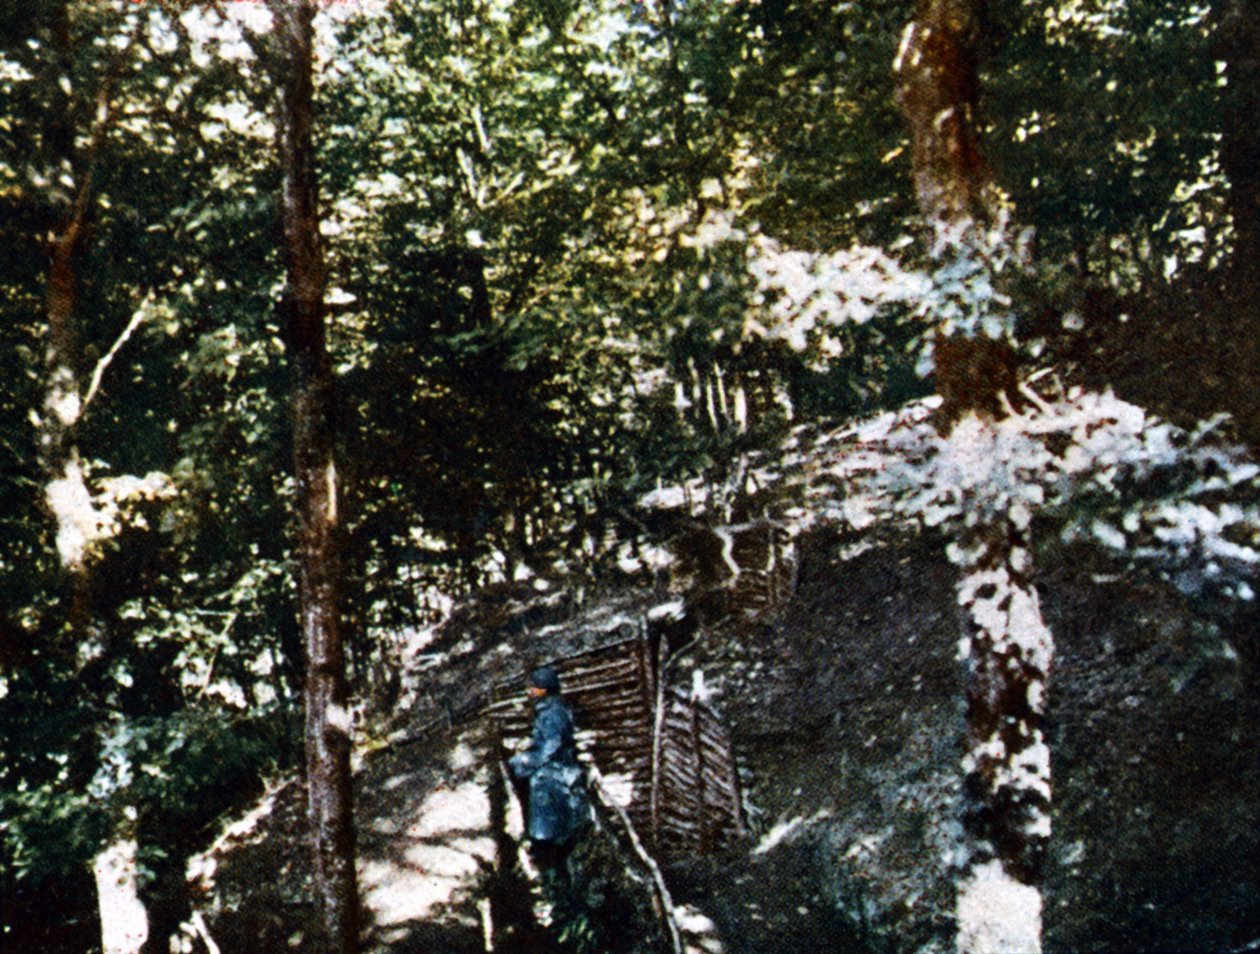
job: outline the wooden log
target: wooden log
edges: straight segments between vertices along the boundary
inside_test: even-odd
[[[588,681],[598,678],[606,678],[612,674],[623,675],[633,681],[638,681],[638,663],[632,652],[597,661],[593,661],[588,664],[560,671],[564,691],[569,692],[581,685],[582,681]]]
[[[694,770],[687,770],[674,766],[666,766],[663,775],[665,784],[662,790],[666,792],[675,792],[683,794],[689,793],[697,784],[697,776]]]
[[[582,660],[597,658],[602,656],[617,655],[627,652],[627,648],[637,643],[637,638],[618,641],[601,646],[577,652],[568,656],[560,657],[552,664],[559,669],[570,666]]]
[[[650,710],[643,706],[641,700],[627,694],[599,700],[598,703],[581,706],[581,725],[592,725],[604,721],[614,714],[634,713],[644,720],[646,725],[651,723]]]
[[[594,693],[617,687],[627,691],[638,684],[633,678],[613,678],[603,677],[597,680],[565,688],[565,695],[571,697],[578,697],[584,694]]]

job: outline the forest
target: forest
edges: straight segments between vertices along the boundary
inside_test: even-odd
[[[1260,950],[1260,454],[1260,2],[1234,0],[0,0],[0,951],[93,954],[280,952],[977,952]],[[596,824],[574,854],[583,910],[564,918],[521,828],[528,805],[505,758],[529,733],[524,681],[541,664],[556,665],[575,718]]]

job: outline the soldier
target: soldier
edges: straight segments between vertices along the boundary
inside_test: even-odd
[[[530,851],[561,918],[573,904],[573,894],[568,867],[568,857],[578,838],[590,823],[590,808],[583,771],[577,760],[574,721],[570,708],[560,695],[560,680],[554,668],[545,665],[530,675],[528,693],[535,703],[531,740],[527,748],[510,759],[509,766],[514,777],[528,781],[527,833],[530,840]]]

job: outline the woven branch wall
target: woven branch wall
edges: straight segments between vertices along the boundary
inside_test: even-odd
[[[609,794],[628,814],[640,837],[659,855],[693,854],[720,849],[745,833],[736,761],[724,728],[713,709],[679,691],[659,686],[659,645],[637,638],[552,662],[561,676],[564,694],[574,709],[579,751],[599,769]],[[499,686],[489,710],[498,723],[504,748],[513,751],[529,736],[532,709],[521,685]]]
[[[765,519],[741,524],[695,527],[675,538],[669,546],[676,560],[671,567],[671,589],[687,594],[688,601],[706,623],[711,625],[732,617],[755,618],[779,605],[794,592],[797,567],[795,544],[788,530],[780,524]]]

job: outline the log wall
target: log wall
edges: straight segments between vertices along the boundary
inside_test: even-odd
[[[721,721],[711,708],[676,689],[661,686],[661,642],[639,637],[551,662],[560,675],[564,696],[574,710],[580,756],[598,768],[606,796],[626,812],[641,839],[659,856],[673,856],[718,850],[744,834],[742,799],[733,750]],[[528,740],[533,711],[522,685],[499,685],[488,710],[497,723],[505,756]]]

